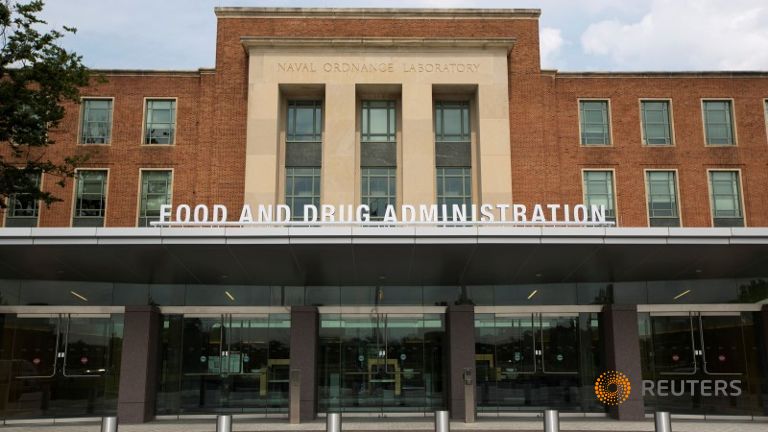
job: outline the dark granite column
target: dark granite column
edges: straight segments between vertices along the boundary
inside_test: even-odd
[[[447,379],[448,399],[448,407],[452,420],[474,421],[476,404],[474,397],[476,385],[475,360],[474,305],[454,305],[448,307],[446,318],[446,336],[448,347],[448,375]],[[471,390],[468,401],[465,397],[465,373],[469,373],[471,381]]]
[[[158,308],[151,306],[126,306],[124,317],[124,332],[119,384],[118,403],[118,420],[120,424],[134,424],[147,422],[154,418],[155,403],[158,380],[158,372],[160,333],[160,314]]]
[[[763,405],[763,411],[764,415],[768,415],[768,330],[768,305],[764,304],[758,314],[758,318],[756,321],[756,330],[755,332],[757,340],[755,341],[759,351],[761,382],[761,389]]]
[[[642,375],[640,351],[637,305],[608,305],[603,308],[604,345],[607,370],[615,370],[628,376],[632,387],[629,399],[616,407],[611,407],[609,411],[612,417],[616,419],[629,421],[644,420],[644,403],[642,395]]]
[[[308,306],[292,306],[291,311],[290,354],[290,373],[292,381],[297,379],[300,386],[300,392],[298,414],[298,421],[311,421],[317,417],[317,382],[316,378],[318,343],[319,315],[316,307]],[[291,412],[289,417],[293,420],[297,418],[295,412]],[[290,386],[291,392],[296,388],[293,381]],[[295,411],[295,406],[291,403],[290,410]],[[294,399],[295,395],[288,398]]]

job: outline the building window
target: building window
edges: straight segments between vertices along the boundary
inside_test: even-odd
[[[732,103],[728,100],[711,100],[703,102],[705,129],[706,141],[707,145],[734,145],[735,142],[733,130],[733,122]]]
[[[649,225],[652,227],[680,227],[680,222],[678,207],[676,176],[675,171],[647,171],[648,208],[649,214]]]
[[[112,108],[112,99],[84,99],[83,103],[81,131],[81,144],[109,144],[111,140]]]
[[[146,104],[145,131],[144,144],[152,144],[169,145],[174,144],[175,136],[176,110],[176,101],[172,99],[147,99]]]
[[[609,103],[607,100],[581,100],[580,105],[581,139],[581,145],[611,145]]]
[[[471,219],[472,192],[471,183],[471,168],[437,167],[437,202],[441,220],[443,217],[442,210],[442,206],[446,204],[447,220],[453,220],[453,205],[466,206],[467,220]]]
[[[650,100],[641,102],[643,137],[644,145],[657,146],[672,145],[672,140],[670,105],[669,101],[660,101]]]
[[[361,115],[361,203],[369,206],[371,220],[382,220],[388,205],[396,205],[396,110],[396,102],[392,100],[382,101],[363,101]]]
[[[159,221],[161,205],[171,205],[172,183],[172,172],[169,170],[149,170],[141,172],[141,194],[140,209],[138,227],[151,227],[150,221]]]
[[[606,221],[612,222],[616,222],[616,213],[613,180],[613,171],[584,171],[583,176],[585,204],[589,208],[594,205],[597,206],[604,206],[606,211]]]
[[[712,205],[713,223],[715,227],[739,227],[744,226],[744,222],[741,198],[739,172],[737,171],[709,171],[710,185],[712,196]]]
[[[319,208],[320,198],[320,168],[294,167],[286,167],[286,205],[289,206],[292,220],[303,220],[304,216],[304,205],[313,205]]]
[[[73,227],[102,227],[104,224],[104,220],[106,208],[107,180],[107,170],[78,170],[76,179],[75,206],[73,220]]]
[[[322,101],[289,101],[287,113],[286,148],[286,161],[285,202],[290,208],[292,220],[304,220],[304,205],[310,205],[319,206],[320,198],[322,147]]]
[[[441,218],[453,219],[453,205],[466,205],[467,219],[471,219],[472,191],[471,137],[470,108],[469,101],[436,101],[435,106],[435,133],[437,202]],[[444,204],[448,215],[442,214]]]
[[[286,142],[320,142],[322,138],[322,101],[290,101],[288,105],[287,132]]]
[[[396,168],[362,168],[362,203],[368,205],[370,209],[371,220],[382,220],[388,205],[396,206]]]
[[[25,193],[18,193],[10,196],[8,202],[8,207],[6,210],[6,218],[5,227],[35,227],[38,225],[39,209],[39,201],[35,199],[31,194]],[[29,177],[35,187],[39,189],[41,182],[41,173],[30,174]]]

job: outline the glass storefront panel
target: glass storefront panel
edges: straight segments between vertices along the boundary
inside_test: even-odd
[[[9,419],[83,417],[94,417],[115,414],[116,410],[123,336],[123,315],[74,315],[62,314],[40,315],[21,315],[7,314],[2,316],[2,340],[0,348],[0,408],[3,418]]]
[[[443,397],[443,363],[444,323],[442,314],[325,314],[321,314],[319,365],[318,363],[320,411],[409,412],[431,411],[444,406]]]
[[[228,412],[250,413],[286,412],[288,404],[288,389],[290,316],[285,314],[240,315],[223,314],[219,315],[163,315],[160,387],[157,404],[158,414],[208,413]]]
[[[763,415],[758,342],[755,337],[755,325],[753,313],[707,313],[691,312],[662,314],[642,313],[639,317],[639,324],[643,378],[643,389],[646,411],[662,410],[680,414]]]
[[[602,369],[600,355],[598,313],[564,314],[550,314],[528,313],[524,314],[477,314],[475,318],[477,393],[478,411],[537,411],[550,408],[573,412],[600,412],[604,409],[596,401],[592,389],[594,381]]]

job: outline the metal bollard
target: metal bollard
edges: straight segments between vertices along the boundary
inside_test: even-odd
[[[445,410],[439,410],[434,413],[435,418],[434,419],[434,432],[450,432],[450,426],[449,411]]]
[[[544,432],[560,432],[559,421],[559,410],[544,410]]]
[[[326,418],[326,432],[341,432],[342,428],[342,422],[341,413],[327,413]]]
[[[101,432],[117,432],[118,428],[117,417],[115,416],[110,416],[106,417],[102,417]]]
[[[654,414],[655,432],[672,432],[671,423],[671,417],[669,412],[660,411],[662,412],[655,412]]]
[[[216,432],[232,432],[232,415],[218,415],[217,417]]]

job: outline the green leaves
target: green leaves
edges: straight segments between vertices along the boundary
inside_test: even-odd
[[[0,148],[0,209],[6,205],[5,198],[17,193],[26,193],[49,204],[60,200],[49,192],[44,192],[29,179],[42,173],[60,178],[55,183],[63,188],[67,178],[73,177],[75,167],[86,160],[88,156],[78,156],[50,159],[46,156],[46,148],[53,143],[48,132],[57,127],[66,113],[61,103],[68,101],[79,102],[80,88],[89,84],[89,72],[82,62],[82,57],[59,46],[59,40],[67,33],[75,33],[75,28],[64,27],[60,30],[47,28],[47,23],[38,17],[43,8],[43,1],[35,0],[25,3],[0,0],[0,145],[7,148]]]

